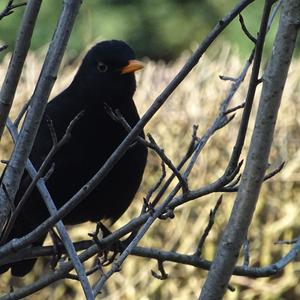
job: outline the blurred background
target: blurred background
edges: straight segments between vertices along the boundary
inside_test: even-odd
[[[198,43],[202,41],[210,30],[237,2],[230,0],[192,1],[168,0],[112,1],[91,0],[84,1],[57,80],[50,99],[65,88],[70,83],[85,52],[98,40],[116,38],[126,40],[136,51],[138,57],[144,57],[146,68],[137,74],[138,87],[135,98],[140,114],[144,113],[154,100],[176,74]],[[296,55],[291,67],[283,98],[270,159],[270,171],[285,160],[286,164],[282,172],[264,184],[252,225],[249,231],[250,249],[250,264],[254,266],[265,266],[275,261],[288,252],[291,245],[273,245],[279,239],[291,239],[299,235],[300,183],[300,152],[299,148],[300,106],[300,60]],[[147,126],[146,131],[151,133],[166,153],[176,164],[184,154],[191,137],[193,124],[199,124],[198,136],[203,135],[215,118],[220,104],[230,87],[230,82],[221,81],[218,75],[238,76],[253,46],[241,31],[239,23],[236,19],[211,47],[196,67]],[[157,263],[153,260],[130,256],[120,271],[112,277],[99,299],[145,299],[195,299],[208,273],[191,267],[165,262],[165,267],[170,279],[161,281],[152,277],[151,270],[157,271]],[[207,223],[209,211],[215,204],[219,194],[215,194],[191,202],[176,209],[174,219],[156,222],[142,241],[140,245],[189,254],[194,252],[197,243]],[[26,100],[30,98],[39,74],[43,60],[57,20],[62,1],[44,1],[34,34],[31,51],[28,55],[11,114],[14,119]],[[277,277],[255,279],[233,276],[231,282],[237,291],[226,293],[225,300],[258,300],[300,299],[299,273],[300,269],[299,258],[289,265]],[[213,181],[223,174],[233,147],[238,129],[241,111],[237,111],[235,119],[226,127],[218,131],[205,147],[189,179],[190,187],[196,188]],[[147,168],[142,185],[132,206],[111,230],[123,225],[139,213],[145,195],[160,175],[160,160],[150,151]],[[4,78],[23,9],[20,8],[0,22],[0,39],[9,45],[8,50],[0,53],[0,78]],[[227,221],[235,198],[235,194],[225,194],[223,203],[218,211],[215,225],[206,242],[203,252],[203,258],[212,259],[218,240]],[[27,299],[82,299],[79,282],[67,280],[56,283]],[[8,292],[11,285],[18,287],[30,283],[49,271],[49,259],[40,259],[33,272],[23,279],[14,279],[7,273],[0,277],[0,293]],[[263,1],[255,1],[243,14],[247,26],[254,35],[258,31]],[[69,229],[74,241],[88,238],[87,233],[94,231],[94,223]],[[266,65],[272,46],[272,42],[277,26],[277,17],[267,38],[262,67]],[[0,159],[8,159],[12,148],[11,141],[7,132],[0,146]],[[248,76],[233,100],[232,107],[244,102],[248,81]],[[258,90],[244,152],[242,158],[246,155],[259,97]],[[99,273],[90,277],[93,283],[99,277]],[[87,267],[93,264],[92,260],[86,263]]]
[[[147,56],[154,60],[163,60],[168,61],[176,59],[181,53],[203,39],[212,27],[228,12],[239,2],[235,0],[154,0],[150,1],[144,0],[114,0],[110,1],[100,0],[89,0],[82,3],[81,10],[71,37],[67,51],[70,58],[74,58],[92,41],[96,39],[109,39],[114,38],[126,40],[136,51],[138,56]],[[32,49],[38,49],[48,43],[52,36],[53,32],[61,6],[61,1],[43,1],[41,10],[32,42]],[[239,22],[236,20],[226,29],[217,43],[221,44],[225,40],[230,42],[240,55],[247,55],[251,42],[241,33]],[[12,16],[4,18],[1,22],[0,31],[0,39],[9,44],[9,50],[13,49],[16,34],[24,8],[18,8]],[[259,21],[264,1],[255,1],[243,14],[247,27],[255,37],[259,27]],[[276,31],[271,30],[267,43],[267,50],[271,47],[271,41]],[[1,1],[0,8],[5,6],[6,1]]]

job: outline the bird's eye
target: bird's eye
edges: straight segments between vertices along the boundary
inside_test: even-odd
[[[101,62],[98,62],[97,67],[98,71],[101,72],[102,72],[102,73],[107,71],[108,67],[107,65]]]

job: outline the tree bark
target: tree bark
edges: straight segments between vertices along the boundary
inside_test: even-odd
[[[238,258],[240,249],[246,237],[256,205],[264,175],[268,164],[268,159],[280,102],[293,52],[297,35],[299,29],[300,11],[300,0],[285,0],[284,6],[271,57],[264,75],[263,82],[263,88],[254,129],[248,154],[245,169],[242,177],[240,186],[228,224],[221,240],[218,246],[216,254],[207,279],[204,285],[199,300],[213,300],[222,299],[228,286],[229,281]]]

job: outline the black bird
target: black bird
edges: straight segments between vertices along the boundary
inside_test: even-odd
[[[55,165],[54,171],[45,184],[58,208],[67,202],[99,169],[127,135],[127,131],[107,113],[105,107],[110,106],[113,110],[118,109],[132,128],[139,120],[139,116],[132,98],[136,88],[134,72],[143,67],[142,63],[136,60],[133,50],[123,41],[112,40],[100,42],[90,49],[84,58],[81,65],[70,86],[48,103],[31,153],[30,158],[36,169],[40,167],[52,146],[52,141],[47,119],[52,121],[58,141],[62,138],[70,122],[83,110],[83,115],[75,124],[72,130],[70,140],[57,152],[53,158]],[[96,222],[103,219],[108,219],[114,222],[124,213],[131,203],[141,182],[147,158],[147,149],[139,143],[135,143],[128,149],[126,153],[105,178],[76,208],[63,219],[64,223],[72,225],[88,221]],[[36,188],[30,196],[17,219],[13,228],[7,240],[23,236],[31,231],[49,216],[48,211]],[[24,276],[32,270],[36,259],[32,259],[6,265],[0,267],[0,274],[11,268],[11,273],[16,276]],[[25,171],[16,198],[16,204],[20,200],[31,180],[29,176]],[[32,245],[33,246],[42,245],[46,235]]]

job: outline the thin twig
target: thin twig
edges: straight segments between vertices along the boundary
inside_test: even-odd
[[[144,199],[144,204],[142,209],[141,214],[145,212],[146,212],[147,208],[149,208],[149,204],[152,208],[153,206],[151,202],[150,204],[150,200],[153,194],[159,187],[163,181],[166,176],[166,171],[165,164],[163,160],[161,160],[161,167],[162,173],[158,180],[157,181],[149,190],[145,198]]]
[[[193,266],[200,269],[209,270],[211,262],[193,254],[189,255],[183,254],[173,251],[166,251],[159,249],[136,246],[133,250],[131,254],[140,257],[156,259],[157,261],[170,262]],[[236,266],[233,272],[234,275],[251,277],[254,278],[270,277],[276,274],[282,270],[277,267],[283,260],[285,261],[291,254],[289,251],[284,257],[273,263],[263,267],[253,267],[244,265]],[[40,246],[38,247],[28,248],[21,250],[17,253],[10,254],[7,260],[10,263],[19,261],[25,258],[30,259],[39,257],[52,256],[55,254],[54,246]],[[89,254],[89,258],[97,254],[98,248],[91,240],[86,240],[74,243],[74,248],[78,251],[86,250]],[[58,270],[56,272],[60,273],[62,269],[70,268],[71,263],[66,261],[62,263]],[[67,251],[63,248],[59,249],[63,254]],[[51,277],[54,281],[53,277],[57,278],[57,274],[51,274]],[[0,264],[5,263],[1,259]],[[80,259],[84,256],[79,255]],[[87,255],[83,258],[87,259]],[[109,245],[109,242],[104,244]]]
[[[193,130],[190,144],[189,145],[185,154],[179,163],[176,168],[180,171],[185,164],[193,153],[195,149],[197,141],[198,141],[197,133],[198,127],[197,125],[193,125]],[[175,177],[175,175],[173,172],[161,188],[152,202],[152,206],[155,207],[164,194],[171,183]]]
[[[292,245],[298,242],[299,238],[300,237],[290,240],[280,240],[273,243],[276,245]]]
[[[89,184],[85,186],[60,209],[57,214],[43,223],[36,229],[35,234],[40,234],[45,231],[47,227],[57,220],[63,217],[66,213],[80,202],[87,193],[97,186],[107,173],[122,156],[138,135],[141,130],[154,114],[165,102],[168,97],[175,89],[197,63],[202,55],[223,29],[232,21],[234,17],[248,5],[254,1],[252,0],[243,0],[222,20],[218,24],[212,32],[189,60],[178,75],[174,79],[161,95],[154,101],[154,103],[121,144],[95,176],[90,180]],[[17,292],[18,297],[23,297],[27,295],[29,291],[37,287],[41,288],[45,284],[45,280],[41,279],[25,291],[20,289]],[[2,249],[2,254],[9,249],[13,245],[20,248],[21,243],[14,241],[14,242]],[[138,220],[139,224],[140,224],[146,220],[145,218],[149,218],[149,214],[141,216]],[[88,256],[90,252],[85,252],[80,256],[83,260]],[[61,277],[63,272],[57,272],[53,278]],[[23,245],[28,242],[23,239],[22,244]]]
[[[233,180],[230,184],[226,185],[226,188],[235,188],[236,186],[239,182],[241,178],[241,174],[238,174],[240,175],[236,177],[235,180]]]
[[[243,265],[245,266],[249,266],[250,262],[250,243],[248,239],[246,239],[243,245],[243,250],[244,256]]]
[[[148,137],[150,141],[150,143],[147,143],[149,147],[155,151],[165,163],[172,171],[178,179],[182,187],[183,191],[183,193],[185,193],[189,191],[189,189],[187,181],[181,174],[179,170],[175,167],[171,160],[167,157],[164,151],[164,150],[159,147],[154,139],[150,133],[148,133]]]
[[[215,181],[205,186],[190,192],[184,195],[177,196],[169,205],[169,207],[174,209],[176,207],[193,200],[204,196],[215,192],[223,192],[223,188],[229,183],[232,182],[239,172],[241,167],[243,163],[243,161],[241,161],[236,168],[230,174],[228,170],[225,170],[224,174],[219,178]]]
[[[283,168],[285,164],[285,162],[284,162],[279,165],[279,166],[269,173],[264,176],[263,181],[266,181],[278,174]],[[225,192],[237,192],[239,188],[239,185],[235,185],[239,182],[239,180],[234,182],[233,182],[229,185],[224,186],[220,191]],[[238,178],[240,179],[240,177]]]
[[[16,4],[13,4],[14,0],[9,0],[6,6],[2,11],[1,13],[0,11],[0,20],[9,15],[13,13],[14,12],[13,9],[23,6],[24,6],[28,3],[24,2]]]
[[[245,167],[241,180],[240,187],[234,203],[228,223],[220,240],[218,245],[213,263],[204,285],[201,290],[199,300],[209,300],[222,299],[226,291],[226,287],[231,277],[236,264],[241,247],[246,237],[256,206],[267,165],[274,132],[275,125],[281,100],[282,93],[284,88],[299,28],[300,10],[300,2],[296,0],[287,1],[282,13],[271,57],[269,60],[264,76],[266,84],[264,84],[261,95],[254,128],[250,144]],[[247,114],[250,113],[256,86],[255,82],[258,75],[264,41],[264,38],[267,32],[268,21],[274,1],[266,0],[264,6],[261,22],[251,80],[253,84],[248,87],[253,91],[247,94],[250,95],[250,104],[246,101],[246,105],[244,110],[247,121],[243,126],[248,122],[248,118]],[[239,130],[239,137],[242,132],[244,130]],[[242,140],[246,139],[244,134]],[[247,130],[247,126],[243,129]],[[242,146],[243,142],[239,145]]]
[[[2,180],[9,189],[10,198],[14,199],[20,184],[25,167],[26,162],[31,152],[38,129],[44,112],[46,107],[48,98],[55,81],[60,64],[77,15],[81,4],[81,0],[65,0],[63,3],[62,11],[54,34],[47,53],[37,85],[31,98],[31,104],[20,132],[19,137],[8,165],[3,176]],[[29,14],[30,18],[27,15],[26,24],[31,30],[27,30],[26,40],[20,45],[21,49],[20,57],[16,57],[18,67],[17,71],[13,68],[7,75],[12,81],[4,79],[9,86],[3,85],[0,94],[0,101],[4,106],[3,111],[0,104],[0,136],[1,134],[2,124],[4,129],[10,107],[21,72],[23,65],[23,61],[25,58],[29,47],[31,34],[34,26],[35,18],[32,20],[32,13],[36,18],[40,6],[41,0],[29,0],[25,11],[35,8],[35,10]],[[0,215],[0,230],[2,230],[8,217],[7,198],[4,194],[2,189],[0,189],[0,204],[1,208]],[[3,92],[6,95],[3,100]],[[24,32],[24,28],[19,32]],[[14,54],[12,60],[14,60]]]
[[[263,180],[265,181],[273,177],[279,173],[284,167],[285,166],[285,162],[282,162],[279,166],[269,173],[265,175]]]
[[[10,111],[13,101],[16,90],[21,74],[24,63],[30,46],[32,34],[39,11],[41,4],[41,0],[36,1],[34,0],[29,0],[27,4],[23,15],[22,22],[20,26],[21,29],[17,35],[15,47],[3,83],[0,94],[0,141],[2,136],[6,121]],[[9,10],[11,6],[13,1],[9,0],[7,7],[4,10],[4,15]],[[1,223],[0,226],[1,229]]]
[[[52,160],[54,155],[58,152],[61,147],[67,143],[70,139],[72,130],[75,125],[83,115],[85,113],[82,111],[77,114],[68,126],[64,135],[58,143],[57,139],[52,121],[47,117],[47,122],[49,126],[49,130],[52,138],[53,145],[39,169],[37,173],[34,177],[20,200],[9,221],[2,235],[0,240],[0,244],[4,243],[12,229],[14,225],[16,220],[28,199],[40,178],[44,175]],[[49,177],[53,171],[54,164],[48,171],[45,177],[49,178]],[[16,136],[13,141],[16,142]]]
[[[18,128],[20,123],[28,108],[30,104],[31,100],[28,100],[23,106],[19,113],[14,122],[14,125]]]
[[[194,255],[187,255],[169,251],[165,251],[158,249],[139,247],[135,247],[131,253],[133,255],[140,256],[138,257],[152,258],[157,260],[166,261],[188,265],[207,270],[210,270],[211,262],[203,259]],[[234,275],[251,277],[254,278],[274,276],[284,268],[289,262],[295,258],[300,251],[300,239],[296,239],[296,244],[286,255],[276,262],[263,267],[236,266],[233,271]],[[25,290],[24,288],[9,295],[12,297],[5,296],[0,298],[2,300],[15,299],[19,299],[27,295],[30,291],[42,288],[42,286],[58,280],[65,277],[72,268],[72,262],[66,262],[61,264],[59,268],[56,272],[43,277],[36,282],[32,284]],[[10,253],[10,256],[6,258],[11,262],[18,261],[28,257],[28,259],[43,256],[51,256],[54,252],[53,246],[47,246],[45,247],[41,247],[27,248],[19,251],[19,253],[15,254]],[[79,255],[81,261],[86,260],[98,253],[98,247],[91,241],[84,241],[73,244],[77,251],[85,250],[83,253]],[[101,242],[105,245],[111,244],[111,236],[103,239]],[[65,253],[65,248],[60,250]],[[3,264],[3,258],[0,263]],[[111,235],[118,234],[116,232]]]
[[[228,109],[223,113],[225,114],[229,114],[236,111],[236,110],[241,109],[245,107],[245,102],[243,102],[243,103],[232,108]]]
[[[44,181],[47,182],[49,178],[50,178],[53,173],[55,169],[55,163],[52,163],[50,168],[49,169],[42,178],[43,178]]]
[[[228,81],[236,82],[238,80],[236,78],[228,76],[223,75],[219,75],[219,77],[221,80]]]
[[[267,22],[266,26],[262,32],[261,28],[258,37],[255,44],[254,61],[251,75],[247,93],[245,101],[245,106],[243,112],[241,123],[239,129],[238,135],[232,152],[228,168],[235,168],[240,158],[241,153],[244,143],[249,121],[251,111],[257,86],[259,83],[259,71],[262,57],[262,53],[264,44],[265,37],[267,33],[271,23],[274,20],[268,14],[268,20],[264,20]],[[273,3],[270,3],[272,8]]]
[[[201,256],[202,252],[202,249],[206,239],[208,236],[214,224],[215,217],[219,207],[221,205],[223,198],[222,194],[218,199],[214,208],[210,211],[209,216],[209,220],[207,225],[200,239],[195,252],[194,255],[197,256]]]
[[[162,280],[166,280],[168,277],[168,275],[165,270],[163,265],[163,261],[161,260],[159,260],[157,261],[158,265],[158,269],[160,273],[160,274],[157,273],[153,270],[151,270],[151,272],[152,276],[156,278],[157,279]]]
[[[155,140],[149,132],[147,135],[150,142],[149,142],[138,135],[137,140],[138,141],[142,144],[151,149],[157,154],[172,171],[178,179],[182,186],[183,192],[184,193],[188,192],[189,190],[187,182],[187,180],[183,178],[180,172],[174,165],[170,159],[168,158],[163,149],[159,147]],[[114,112],[106,103],[105,108],[107,112],[114,120],[118,122],[124,127],[129,133],[132,129],[126,120],[122,115],[118,109]]]
[[[60,235],[62,241],[66,249],[80,280],[81,285],[87,300],[92,300],[94,299],[90,285],[86,275],[85,270],[78,257],[74,247],[70,238],[64,226],[63,222],[59,220],[56,225],[55,225]],[[40,177],[35,183],[46,205],[51,216],[55,216],[57,213],[57,209],[51,196],[49,192],[46,187],[45,183]],[[70,138],[72,129],[83,114],[81,111],[70,123],[66,130],[65,139],[60,140],[50,151],[50,155],[46,159],[50,160],[58,149]],[[38,174],[30,160],[26,161],[26,169],[32,178],[37,178]],[[17,140],[17,130],[9,118],[7,122],[10,128],[10,132],[15,140]],[[43,169],[47,167],[47,165],[44,161],[40,169]],[[42,170],[41,174],[44,172]]]
[[[1,46],[0,47],[0,52],[1,52],[8,48],[8,46],[9,45],[5,44]]]
[[[275,6],[269,19],[268,26],[268,31],[269,31],[271,26],[273,22],[275,17],[283,3],[283,0],[279,0],[275,5]]]
[[[257,39],[253,37],[253,36],[248,30],[246,26],[243,18],[241,14],[239,14],[239,21],[241,25],[241,27],[246,36],[255,44],[256,44],[257,40]]]
[[[89,276],[100,270],[101,271],[103,272],[101,268],[102,268],[100,263],[95,265],[90,269],[91,270],[86,271],[86,276]],[[79,279],[78,275],[74,274],[68,273],[65,278],[74,280],[79,281],[80,281],[80,277]]]

